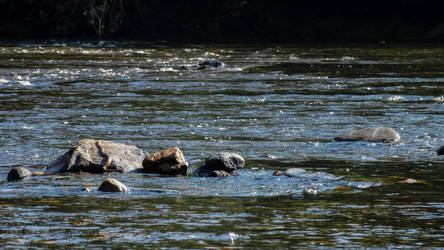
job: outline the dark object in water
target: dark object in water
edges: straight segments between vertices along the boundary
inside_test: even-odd
[[[442,146],[441,147],[436,150],[438,151],[436,151],[438,155],[444,155],[444,145]]]
[[[223,65],[223,63],[218,61],[212,60],[206,60],[204,61],[199,63],[198,68],[196,69],[200,70],[208,68],[208,67],[217,68]]]
[[[84,187],[79,190],[81,192],[89,192],[93,191],[93,188],[89,187]]]
[[[400,141],[400,135],[396,131],[389,127],[371,127],[369,128],[364,128],[355,130],[336,136],[333,140],[340,141],[361,141],[376,142],[395,143]]]
[[[200,177],[225,177],[232,176],[232,173],[227,172],[222,170],[210,170],[204,165],[195,170],[194,175]]]
[[[13,167],[8,174],[7,179],[8,182],[12,181],[16,181],[23,180],[31,176],[32,174],[28,169],[21,167]]]

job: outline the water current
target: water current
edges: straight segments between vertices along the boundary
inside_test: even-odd
[[[444,142],[444,49],[436,46],[414,45],[366,44],[345,46],[279,45],[180,45],[106,41],[92,42],[20,42],[2,41],[0,47],[0,246],[7,248],[45,248],[49,247],[92,248],[209,248],[388,247],[444,247],[444,158],[434,152]],[[224,178],[178,177],[161,177],[144,174],[69,174],[34,176],[23,182],[6,182],[7,173],[13,166],[23,166],[33,171],[43,171],[50,162],[67,151],[77,142],[85,138],[102,139],[133,145],[152,153],[174,146],[179,147],[192,167],[199,167],[210,153],[222,151],[236,152],[246,158],[246,166],[235,176]],[[386,126],[394,128],[402,136],[399,144],[362,142],[334,142],[332,137],[353,129],[370,126]],[[80,192],[81,187],[97,188],[101,181],[111,176],[130,187],[129,193]],[[300,174],[293,178],[272,175],[273,171],[300,167]],[[196,65],[203,60],[223,61],[223,67],[198,70]],[[413,178],[415,183],[401,182]]]

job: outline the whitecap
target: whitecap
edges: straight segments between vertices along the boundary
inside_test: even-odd
[[[233,72],[238,72],[243,71],[243,68],[239,67],[229,67],[231,68],[226,68],[226,71]]]
[[[20,128],[28,130],[35,129],[31,126],[27,126],[23,125],[24,126],[20,126]]]
[[[340,59],[343,60],[355,60],[355,57],[349,56],[344,56]]]
[[[390,96],[387,100],[391,102],[399,102],[402,98],[403,100],[403,97],[396,95],[392,96]]]
[[[23,86],[31,86],[32,85],[30,81],[26,80],[20,80],[22,81],[17,81],[17,83]]]
[[[437,102],[443,102],[444,104],[444,96],[440,96],[438,97],[434,97],[433,100]],[[1,84],[1,80],[0,82]]]
[[[162,67],[164,68],[160,68],[159,71],[162,72],[177,72],[179,71],[170,67]]]
[[[204,55],[206,57],[213,58],[217,58],[221,55],[211,52],[205,52]]]

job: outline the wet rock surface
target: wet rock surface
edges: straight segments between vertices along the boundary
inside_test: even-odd
[[[438,155],[444,155],[444,145],[442,146],[441,147],[436,150],[438,151],[436,151]]]
[[[243,157],[236,153],[226,152],[218,152],[220,153],[213,154],[207,157],[205,162],[205,166],[209,169],[214,170],[222,170],[228,172],[232,172],[239,169],[243,168],[245,165],[245,161]]]
[[[221,152],[210,155],[206,158],[205,165],[195,170],[195,176],[206,177],[223,177],[232,175],[234,171],[243,168],[245,165],[245,161],[243,157],[238,154],[229,152]]]
[[[113,178],[108,178],[102,182],[98,189],[98,191],[105,192],[128,192],[128,189],[126,185],[125,185]]]
[[[232,175],[231,173],[221,170],[211,170],[207,169],[205,165],[200,167],[195,170],[194,175],[200,177],[227,177]]]
[[[221,62],[216,60],[204,60],[195,65],[189,66],[180,66],[179,69],[182,70],[213,70],[224,66],[224,63]]]
[[[304,169],[298,168],[292,168],[282,171],[278,170],[274,171],[273,175],[275,176],[279,176],[284,175],[290,177],[297,177],[306,172]]]
[[[7,179],[8,182],[12,181],[16,181],[23,180],[30,177],[32,174],[29,170],[23,167],[13,167],[8,174]]]
[[[395,130],[389,127],[371,127],[369,128],[363,128],[351,131],[334,137],[334,140],[339,141],[360,141],[377,142],[394,143],[399,142],[400,136]]]
[[[142,163],[147,154],[143,151],[135,146],[122,144],[104,140],[85,139],[76,144],[76,145],[63,155],[58,158],[49,165],[46,170],[47,174],[61,173],[66,172],[89,172],[93,173],[114,172],[120,172],[124,173],[143,168]]]
[[[184,156],[178,147],[173,147],[162,151],[154,153],[143,160],[143,167],[145,172],[150,173],[154,173],[158,174],[175,176],[176,175],[187,175],[188,171],[188,162],[186,161]]]

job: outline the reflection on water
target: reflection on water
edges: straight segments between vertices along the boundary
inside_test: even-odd
[[[432,151],[443,144],[444,102],[444,49],[429,46],[343,47],[275,46],[259,47],[235,45],[227,46],[179,46],[101,41],[97,43],[68,42],[32,43],[5,43],[0,49],[0,174],[4,177],[0,185],[0,246],[19,248],[60,246],[131,247],[165,247],[202,248],[225,247],[415,247],[442,246],[444,201],[443,160]],[[80,192],[81,187],[96,187],[109,175],[76,174],[33,177],[26,182],[5,183],[10,166],[21,165],[39,172],[53,159],[84,138],[105,139],[135,145],[151,153],[172,146],[179,146],[193,167],[199,167],[208,154],[218,151],[234,151],[245,157],[248,165],[235,176],[227,178],[163,178],[142,174],[112,175],[131,188],[127,194],[106,194],[98,192]],[[395,145],[357,142],[332,142],[334,136],[354,128],[380,125],[391,126],[401,134],[401,143]],[[194,66],[204,59],[215,59],[224,63],[222,68],[198,70]],[[301,168],[301,175],[292,178],[272,175],[274,169]],[[400,182],[409,178],[417,180],[414,184]]]

